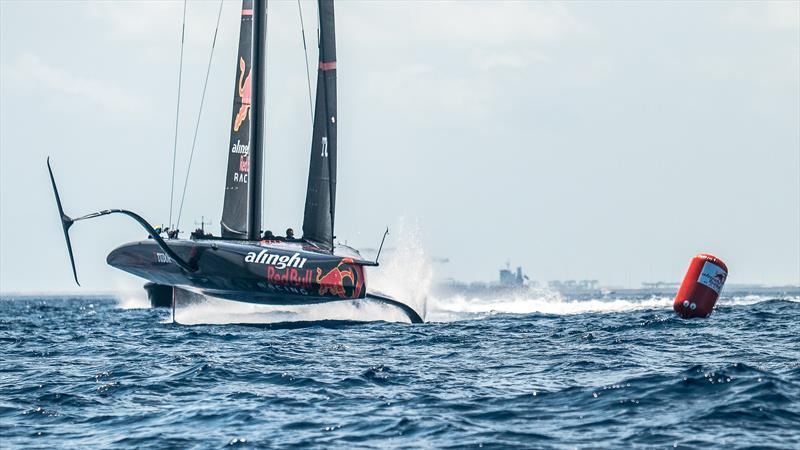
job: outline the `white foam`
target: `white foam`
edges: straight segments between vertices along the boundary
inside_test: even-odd
[[[743,306],[750,305],[779,298],[785,301],[796,302],[800,302],[800,296],[781,297],[777,297],[773,295],[748,295],[744,296],[724,297],[718,299],[717,306]]]
[[[519,293],[505,298],[489,298],[465,297],[461,295],[439,298],[431,298],[430,320],[436,321],[441,320],[446,321],[463,319],[471,316],[502,313],[507,314],[524,314],[537,313],[561,315],[578,314],[593,312],[615,312],[650,309],[666,309],[671,307],[673,298],[661,297],[654,297],[640,300],[624,299],[566,299],[557,293],[545,290],[541,290],[523,294]]]
[[[201,324],[212,324],[245,323],[249,324],[330,320],[375,321],[381,320],[390,321],[407,321],[404,314],[395,308],[373,302],[353,301],[346,301],[320,304],[297,306],[274,306],[260,305],[229,301],[207,297],[206,301],[179,308],[176,312],[176,319],[179,323],[188,325]]]
[[[428,320],[433,321],[447,321],[479,318],[493,314],[526,314],[537,313],[559,315],[566,315],[588,313],[606,313],[642,310],[672,310],[674,297],[656,296],[640,299],[608,298],[584,299],[567,299],[555,292],[543,290],[523,294],[518,294],[506,297],[487,298],[469,297],[458,295],[438,298],[431,297],[429,303]],[[717,301],[717,306],[746,306],[774,299],[774,296],[749,295],[737,297],[724,297]],[[800,302],[800,297],[790,297],[783,300]]]
[[[125,276],[121,277],[115,277],[116,296],[117,302],[117,307],[121,309],[144,309],[150,307],[150,302],[143,287],[144,282],[140,280]]]

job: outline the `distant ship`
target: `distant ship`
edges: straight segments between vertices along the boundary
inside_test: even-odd
[[[523,294],[539,287],[537,282],[531,280],[523,271],[522,267],[518,266],[513,272],[508,262],[505,268],[499,270],[499,275],[497,280],[493,282],[463,282],[452,279],[446,280],[436,285],[434,289],[438,294],[449,295],[464,295],[478,297],[483,297],[495,295]]]
[[[460,295],[484,298],[496,296],[522,295],[531,294],[541,295],[549,293],[555,293],[572,298],[590,298],[601,297],[609,293],[606,289],[600,288],[598,280],[556,280],[548,282],[546,288],[526,275],[521,267],[517,266],[514,271],[508,262],[505,268],[499,270],[498,280],[491,282],[466,282],[450,279],[439,283],[433,288],[438,295]]]

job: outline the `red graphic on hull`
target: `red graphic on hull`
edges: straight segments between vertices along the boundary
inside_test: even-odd
[[[344,264],[353,262],[350,258],[345,258],[335,267],[323,276],[320,268],[315,269],[317,272],[316,281],[319,286],[319,293],[321,296],[327,293],[338,296],[342,298],[348,298],[344,285],[345,279],[349,279],[351,286],[356,284],[355,274],[352,269],[339,269]]]
[[[242,104],[239,111],[236,116],[234,122],[233,131],[237,132],[246,118],[248,118],[251,104],[251,84],[252,68],[246,78],[245,77],[246,64],[244,59],[240,57],[240,73],[238,87],[238,94],[241,99]]]
[[[345,299],[353,299],[360,298],[364,286],[363,267],[353,263],[352,258],[344,258],[334,267],[323,274],[325,269],[318,267],[310,269],[287,268],[279,269],[271,265],[267,267],[266,276],[270,289],[288,293],[310,295],[316,290],[319,296],[330,295]]]

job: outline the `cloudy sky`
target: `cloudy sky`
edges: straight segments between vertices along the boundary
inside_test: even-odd
[[[731,283],[800,284],[800,2],[377,2],[341,1],[336,4],[339,90],[339,170],[337,236],[357,246],[375,247],[385,226],[403,223],[415,233],[394,233],[389,246],[402,247],[415,234],[430,255],[449,258],[449,263],[435,266],[439,276],[490,280],[506,261],[523,266],[533,279],[596,278],[604,284],[635,286],[641,281],[679,281],[691,255],[710,251],[728,262]],[[0,292],[74,290],[44,160],[50,154],[67,213],[75,215],[118,206],[136,211],[155,223],[167,223],[183,2],[0,1]],[[272,230],[301,227],[310,142],[310,115],[297,2],[270,2],[268,64],[266,223]],[[218,234],[233,89],[240,2],[225,1],[181,226],[188,230],[204,215]],[[177,169],[181,184],[186,169],[219,2],[189,2]],[[75,226],[72,235],[84,290],[106,290],[130,283],[131,277],[105,265],[105,255],[118,244],[142,238],[142,229],[123,217],[107,217]],[[310,43],[314,41],[316,13],[314,2],[302,3]]]

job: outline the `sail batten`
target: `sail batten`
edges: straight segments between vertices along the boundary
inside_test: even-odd
[[[319,58],[313,131],[308,183],[303,224],[303,238],[321,245],[329,249],[333,249],[336,187],[337,133],[336,58],[334,14],[333,0],[319,0],[320,39],[319,46]]]

